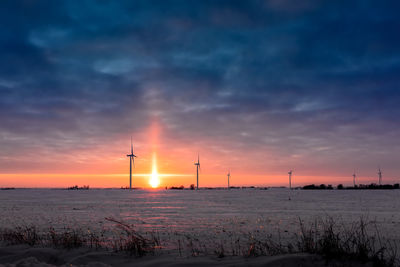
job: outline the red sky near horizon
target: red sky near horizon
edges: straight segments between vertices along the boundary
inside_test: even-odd
[[[200,187],[225,187],[227,183],[227,172],[231,171],[231,186],[287,186],[288,182],[287,170],[293,169],[293,186],[300,186],[311,183],[320,184],[352,184],[352,171],[347,178],[336,173],[323,175],[314,169],[307,174],[307,169],[300,165],[296,168],[281,168],[281,171],[268,165],[258,164],[263,160],[260,151],[248,151],[242,154],[243,158],[232,151],[216,150],[210,150],[207,145],[199,146],[179,143],[172,138],[166,139],[162,137],[165,130],[157,119],[153,119],[147,130],[133,136],[136,157],[133,172],[133,187],[151,188],[149,183],[153,168],[154,154],[156,159],[156,170],[160,181],[159,188],[184,185],[186,187],[196,183],[196,170],[194,163],[199,152],[201,165],[200,176]],[[126,137],[124,139],[120,139],[94,147],[90,149],[72,151],[65,155],[46,157],[42,155],[29,164],[30,154],[26,159],[26,168],[19,168],[18,172],[0,173],[0,187],[66,187],[74,185],[87,185],[98,188],[116,188],[129,186],[129,158],[125,156],[130,152],[130,139]],[[374,173],[358,172],[357,183],[373,183],[377,181],[377,177]]]

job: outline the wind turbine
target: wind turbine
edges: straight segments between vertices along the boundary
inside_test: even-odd
[[[227,175],[228,179],[228,191],[230,188],[230,178],[231,174],[230,173],[230,169]]]
[[[379,185],[383,184],[382,183],[382,173],[380,167],[379,167],[378,171]]]
[[[291,185],[292,173],[294,171],[291,170],[288,172],[289,176],[289,189],[291,190],[292,189]]]
[[[134,165],[134,158],[138,156],[134,155],[133,151],[132,136],[131,139],[131,154],[129,154],[126,156],[130,158],[130,184],[129,188],[132,189],[132,168]]]
[[[200,166],[199,155],[198,153],[198,158],[197,162],[194,163],[195,167],[196,165],[197,177],[197,185],[196,190],[200,189],[199,188],[199,172]]]
[[[354,172],[352,176],[353,176],[353,187],[357,186],[356,185],[356,181],[355,183],[356,179],[356,174],[354,169]]]

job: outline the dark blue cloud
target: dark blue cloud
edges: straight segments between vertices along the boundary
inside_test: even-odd
[[[308,1],[300,4],[285,0],[251,1],[21,1],[1,2],[0,21],[2,28],[0,35],[0,143],[3,149],[0,154],[18,153],[31,145],[50,146],[56,142],[63,144],[59,149],[65,149],[92,144],[93,140],[110,140],[123,133],[141,132],[155,112],[176,137],[184,141],[203,137],[230,140],[239,150],[240,144],[275,152],[277,158],[304,154],[303,161],[321,155],[321,161],[341,163],[340,156],[331,156],[343,152],[352,157],[358,153],[386,150],[388,155],[371,155],[371,161],[397,157],[400,147],[396,136],[400,131],[396,121],[400,114],[400,75],[400,20],[397,13],[400,7],[398,1]],[[350,146],[358,149],[347,151]],[[326,148],[332,152],[325,155]],[[0,166],[8,163],[4,159]]]

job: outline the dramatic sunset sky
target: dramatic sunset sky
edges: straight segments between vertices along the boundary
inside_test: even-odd
[[[95,187],[119,187],[128,185],[130,139],[132,135],[136,156],[133,181],[135,187],[149,187],[148,180],[155,167],[161,181],[160,187],[195,184],[195,161],[199,152],[201,165],[200,186],[225,186],[228,169],[232,174],[231,185],[277,186],[287,184],[287,172],[292,168],[294,186],[312,183],[351,184],[354,169],[359,183],[377,182],[378,165],[382,168],[384,183],[400,182],[400,1],[318,1],[265,0],[261,1],[188,0],[176,1],[67,1],[13,0],[0,2],[0,187],[64,187],[77,184]]]

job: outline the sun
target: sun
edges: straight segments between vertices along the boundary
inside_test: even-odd
[[[156,170],[153,170],[151,177],[149,181],[149,183],[152,188],[157,188],[159,186],[160,182],[160,180],[158,174]]]
[[[159,186],[160,182],[159,176],[157,171],[156,156],[157,155],[153,154],[153,160],[152,173],[150,178],[149,183],[152,188],[157,188]]]

